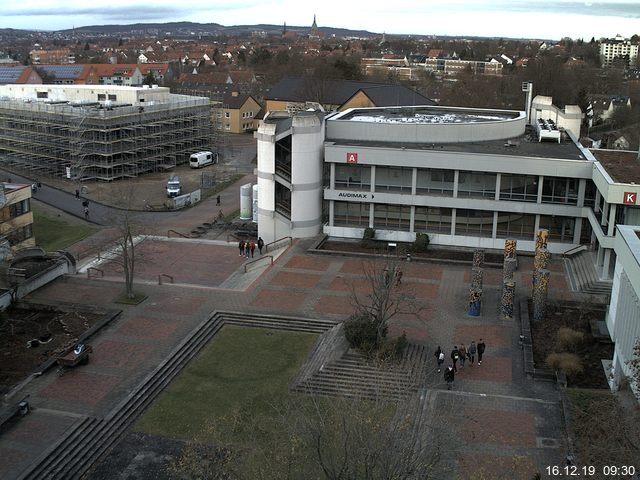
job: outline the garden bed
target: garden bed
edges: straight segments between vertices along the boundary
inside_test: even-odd
[[[87,331],[114,317],[114,312],[86,311],[71,309],[60,309],[44,305],[40,308],[30,303],[26,308],[12,308],[0,313],[0,356],[2,364],[0,371],[0,394],[4,394],[46,362],[72,345]]]
[[[348,253],[353,253],[376,254],[387,253],[403,255],[410,253],[413,259],[436,260],[462,262],[472,263],[474,250],[475,249],[463,250],[446,249],[437,247],[431,247],[425,252],[416,252],[412,251],[412,244],[397,242],[397,247],[389,247],[389,242],[374,242],[372,246],[368,247],[364,245],[359,241],[352,241],[326,240],[318,246],[318,250],[336,251]],[[504,258],[502,253],[485,252],[485,263],[491,264],[502,265]]]
[[[540,322],[531,322],[531,331],[533,347],[533,360],[536,368],[547,368],[546,359],[549,354],[559,351],[557,347],[557,337],[559,329],[565,327],[583,333],[584,339],[574,352],[580,358],[584,371],[568,378],[568,386],[575,387],[601,389],[609,388],[601,360],[613,358],[614,344],[597,341],[592,334],[590,325],[604,319],[605,313],[604,306],[595,306],[571,304],[548,304],[547,313],[544,320]],[[530,319],[532,317],[531,303],[529,304]]]

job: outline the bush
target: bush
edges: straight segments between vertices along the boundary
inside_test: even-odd
[[[567,327],[564,327],[557,330],[557,345],[559,350],[569,352],[575,352],[580,346],[584,340],[584,333]]]
[[[413,248],[414,252],[427,252],[430,241],[430,238],[428,234],[424,233],[416,233],[416,238],[413,244]]]
[[[376,352],[378,360],[385,362],[386,361],[392,361],[399,362],[402,358],[405,350],[408,345],[408,343],[405,332],[401,336],[384,343]]]
[[[361,243],[362,248],[375,248],[375,233],[376,233],[375,229],[368,227],[364,229],[363,236]]]
[[[378,334],[375,324],[370,318],[365,315],[359,316],[352,316],[344,322],[344,329],[345,337],[351,346],[360,350],[364,353],[369,353],[377,349],[379,343]]]
[[[582,373],[584,369],[580,359],[576,354],[563,352],[564,353],[552,353],[547,356],[546,361],[547,366],[556,371],[559,370],[566,374],[568,378]]]

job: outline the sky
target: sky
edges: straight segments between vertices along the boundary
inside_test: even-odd
[[[428,35],[479,36],[522,38],[558,39],[565,37],[589,39],[614,36],[620,34],[626,37],[640,33],[640,0],[605,0],[590,2],[581,2],[569,0],[496,0],[480,1],[458,0],[401,0],[397,2],[374,0],[322,0],[315,2],[305,2],[298,0],[238,0],[234,2],[227,0],[114,0],[94,3],[83,0],[0,0],[0,28],[12,28],[42,30],[56,30],[89,25],[185,21],[226,25],[271,24],[298,26],[310,26],[315,13],[319,27],[326,26],[366,30],[378,33]]]

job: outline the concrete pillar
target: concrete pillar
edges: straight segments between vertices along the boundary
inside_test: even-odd
[[[415,206],[411,206],[410,209],[410,231],[413,232],[415,231]],[[415,183],[414,186],[415,188]]]
[[[540,175],[538,179],[537,204],[543,203],[542,202],[543,188],[544,176]]]
[[[536,231],[537,233],[540,228],[540,216],[539,214],[535,215],[534,228],[534,232],[532,236],[532,238],[535,242],[536,235]]]
[[[414,195],[414,197],[417,193],[417,168],[413,168],[412,171],[412,195]]]
[[[500,192],[501,178],[501,174],[499,173],[497,173],[496,178],[496,185],[495,200],[498,201],[500,200]]]
[[[577,217],[575,220],[574,232],[573,241],[574,244],[580,244],[581,242],[581,233],[582,229],[583,219],[582,217]]]
[[[451,226],[450,233],[453,237],[455,234],[456,214],[456,209],[452,209],[451,218]]]
[[[578,191],[577,206],[581,207],[584,206],[585,197],[586,193],[586,179],[580,179],[579,182],[578,187]]]
[[[371,183],[370,187],[370,191],[371,193],[375,193],[376,173],[376,167],[377,166],[373,165],[371,167],[371,179],[370,183]]]
[[[335,168],[336,164],[334,163],[330,163],[330,189],[333,190],[335,189]]]
[[[453,194],[453,198],[457,198],[458,194],[459,176],[459,170],[455,170],[454,173],[454,177]]]
[[[334,202],[335,201],[331,200],[329,202],[329,226],[334,226],[334,215],[335,207]]]
[[[370,203],[369,214],[369,228],[373,228],[374,226],[374,211],[375,205],[374,203]]]
[[[615,204],[610,204],[609,213],[609,217],[607,235],[609,236],[613,236],[615,232],[615,221],[617,209],[617,205]]]
[[[606,280],[610,279],[610,274],[609,276],[610,269],[611,253],[611,249],[607,248],[602,250],[604,251],[603,261],[599,276],[601,280]]]
[[[497,238],[497,230],[498,216],[498,212],[494,210],[493,215],[492,235],[493,240]]]

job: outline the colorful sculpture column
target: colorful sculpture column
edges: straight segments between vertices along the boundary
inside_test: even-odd
[[[544,319],[546,312],[549,279],[550,271],[546,269],[540,269],[537,274],[537,280],[534,286],[533,297],[533,317],[534,321],[540,321]]]
[[[515,291],[515,281],[505,279],[503,282],[502,296],[501,301],[501,313],[502,319],[507,320],[512,320],[513,318],[514,303]]]
[[[505,242],[505,246],[503,266],[503,277],[501,303],[500,311],[503,319],[513,319],[513,313],[515,294],[515,285],[514,274],[517,267],[517,260],[516,253],[517,241],[513,239],[507,239]]]
[[[481,309],[481,302],[483,283],[483,268],[485,253],[483,249],[475,249],[473,257],[473,263],[471,285],[469,296],[469,308],[468,312],[470,316],[479,316]]]

